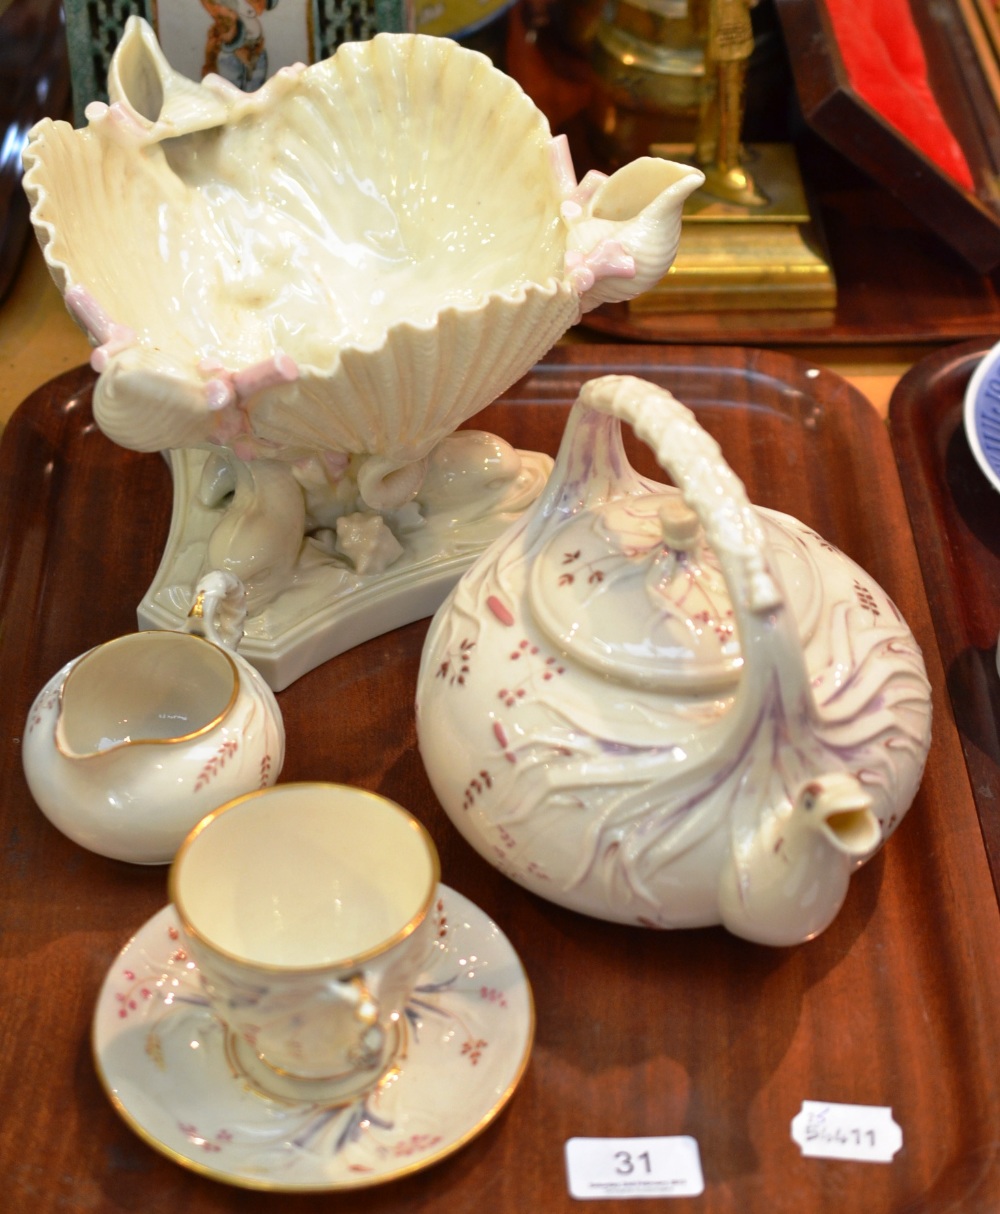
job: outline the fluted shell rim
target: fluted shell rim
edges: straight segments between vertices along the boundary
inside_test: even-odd
[[[486,54],[447,38],[426,34],[383,31],[368,39],[343,43],[331,56],[303,67],[280,69],[253,93],[244,93],[222,82],[229,102],[222,125],[232,124],[280,102],[290,91],[319,75],[341,71],[347,61],[356,67],[359,60],[372,59],[383,54],[396,55],[405,48],[431,53],[441,62],[454,57],[475,65],[533,114],[540,134],[552,138],[549,120],[517,81],[498,68]],[[47,267],[61,295],[85,285],[74,278],[70,265],[51,251],[59,225],[44,214],[49,197],[45,181],[44,150],[48,141],[56,135],[60,138],[93,137],[107,117],[107,106],[83,127],[75,128],[67,121],[43,117],[29,129],[22,155],[22,185],[30,201],[30,218]],[[446,317],[470,316],[499,304],[522,305],[532,294],[551,300],[559,295],[575,298],[578,293],[562,274],[552,275],[490,290],[473,303],[444,305],[423,321],[400,319],[371,341],[346,341],[329,370],[307,362],[300,363],[300,374],[322,380],[336,373],[345,350],[374,355],[385,349],[391,334],[429,333]],[[142,145],[152,144],[184,133],[171,124],[156,122],[137,116],[149,135]],[[180,77],[163,56],[152,30],[142,17],[129,16],[124,30],[140,29],[150,36],[166,72],[175,78]],[[201,88],[219,88],[202,80]]]

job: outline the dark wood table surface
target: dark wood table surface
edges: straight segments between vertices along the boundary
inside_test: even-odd
[[[426,621],[377,638],[311,672],[279,695],[290,738],[283,778],[354,782],[397,799],[425,822],[441,851],[443,879],[482,907],[507,933],[532,979],[537,1011],[537,1039],[525,1078],[502,1116],[459,1152],[423,1172],[367,1191],[297,1197],[240,1190],[186,1171],[141,1141],[114,1112],[95,1075],[89,1031],[96,994],[119,949],[166,901],[166,870],[109,862],[61,837],[32,803],[21,772],[20,737],[31,700],[52,671],[89,646],[135,627],[135,608],[158,563],[170,511],[170,478],[159,456],[129,453],[108,443],[92,422],[90,370],[71,371],[33,394],[14,415],[0,444],[0,667],[4,681],[0,738],[0,1053],[2,1209],[21,1213],[317,1210],[517,1214],[580,1208],[568,1195],[562,1152],[569,1137],[692,1135],[699,1147],[707,1187],[702,1197],[671,1201],[670,1210],[715,1214],[980,1212],[1000,1208],[1000,916],[887,428],[866,401],[836,375],[777,353],[712,347],[561,347],[473,422],[525,447],[555,451],[570,403],[582,379],[611,370],[641,374],[668,387],[697,411],[758,503],[795,513],[865,566],[893,596],[924,648],[934,692],[934,740],[922,787],[909,816],[881,854],[855,876],[844,909],[829,930],[813,942],[787,951],[753,946],[716,929],[661,934],[607,924],[549,905],[504,879],[465,844],[433,798],[415,745],[413,695]],[[804,1159],[789,1127],[805,1099],[890,1106],[905,1143],[890,1164]],[[649,455],[640,448],[635,463],[652,473]],[[615,1200],[596,1209],[636,1208]]]

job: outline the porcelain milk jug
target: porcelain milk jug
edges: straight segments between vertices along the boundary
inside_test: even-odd
[[[275,783],[284,759],[285,731],[275,696],[256,670],[235,652],[245,613],[245,589],[233,575],[216,571],[203,578],[195,592],[186,631],[142,631],[115,638],[84,653],[58,671],[36,697],[25,726],[22,756],[27,783],[37,804],[56,827],[80,845],[107,857],[143,864],[169,863],[189,830],[214,808],[240,794]]]

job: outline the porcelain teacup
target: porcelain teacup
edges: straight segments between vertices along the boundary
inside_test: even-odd
[[[196,963],[212,1012],[227,1026],[236,1063],[257,1087],[271,1095],[345,1100],[371,1090],[397,1061],[404,1039],[405,1004],[434,946],[433,904],[439,880],[439,858],[428,832],[402,807],[378,795],[349,786],[322,783],[292,783],[249,794],[215,810],[192,831],[179,850],[170,873],[170,891],[189,953]]]

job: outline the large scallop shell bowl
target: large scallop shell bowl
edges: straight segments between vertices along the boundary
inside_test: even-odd
[[[72,313],[93,338],[96,421],[109,437],[127,448],[148,451],[219,444],[245,460],[266,457],[292,461],[317,452],[355,458],[362,497],[373,508],[392,507],[415,492],[412,470],[447,435],[525,373],[589,307],[634,296],[660,279],[676,254],[683,201],[703,180],[697,169],[644,157],[609,177],[593,171],[577,182],[565,142],[520,87],[483,56],[440,37],[385,34],[343,46],[325,62],[283,69],[255,93],[245,94],[215,75],[195,84],[170,68],[148,24],[131,17],[108,74],[110,104],[90,103],[84,129],[46,120],[33,127],[24,155],[33,222],[51,272]]]

